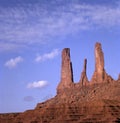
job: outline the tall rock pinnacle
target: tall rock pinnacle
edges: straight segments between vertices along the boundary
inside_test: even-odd
[[[73,76],[72,63],[70,59],[70,49],[69,48],[65,48],[64,50],[63,48],[62,55],[62,62],[61,75],[61,79],[60,84],[59,84],[57,89],[58,91],[62,89],[67,88],[71,86],[73,82]]]
[[[89,84],[88,81],[87,74],[86,76],[87,63],[87,59],[85,59],[84,62],[84,66],[83,70],[81,74],[81,77],[79,82],[81,83],[79,84],[85,85]]]
[[[102,77],[104,70],[104,55],[102,51],[102,48],[100,43],[96,43],[95,48],[95,69],[98,74]]]
[[[104,65],[104,53],[103,55],[101,44],[97,42],[95,46],[95,71],[92,77],[92,80],[90,81],[95,82],[103,82],[104,78],[104,72],[105,74]]]
[[[109,76],[106,72],[104,68],[104,53],[103,53],[101,44],[97,42],[95,46],[95,70],[91,80],[91,82],[95,83],[98,82],[96,83],[106,82],[110,82],[112,79],[113,81],[112,77]]]

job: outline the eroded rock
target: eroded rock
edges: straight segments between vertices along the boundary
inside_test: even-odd
[[[91,80],[92,83],[96,83],[107,82],[113,81],[112,77],[107,74],[104,68],[104,53],[103,53],[101,44],[97,42],[95,46],[95,70]]]
[[[72,86],[73,80],[73,74],[72,63],[70,57],[70,49],[69,48],[65,48],[64,50],[63,48],[62,55],[62,59],[61,74],[61,80],[57,88],[57,91],[62,90],[65,88],[70,88],[68,87]]]
[[[116,81],[120,81],[120,75],[119,73],[118,80]]]
[[[87,66],[87,59],[84,60],[84,65],[83,70],[81,74],[80,81],[79,81],[81,85],[82,83],[83,87],[84,85],[88,85],[89,84],[86,72]]]
[[[89,123],[87,122],[95,123],[99,122],[100,123],[116,123],[120,122],[120,76],[119,74],[118,81],[114,82],[111,77],[105,72],[104,67],[104,55],[102,51],[101,45],[100,43],[96,43],[95,50],[95,58],[96,62],[95,67],[95,71],[92,78],[93,83],[95,82],[99,84],[88,84],[88,81],[86,73],[87,66],[87,62],[86,58],[84,61],[84,65],[83,69],[79,83],[73,83],[73,77],[72,64],[70,58],[70,49],[66,48],[62,51],[62,59],[61,78],[60,83],[58,86],[57,90],[58,94],[54,97],[42,103],[37,104],[36,108],[32,110],[28,110],[22,113],[16,113],[0,114],[0,123]],[[107,82],[112,82],[110,83]],[[83,85],[88,85],[86,86]]]

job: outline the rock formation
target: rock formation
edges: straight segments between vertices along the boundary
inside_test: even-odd
[[[60,85],[59,83],[57,90],[59,90],[57,91],[62,90],[71,86],[73,82],[73,74],[72,63],[70,57],[70,49],[69,48],[65,48],[64,50],[63,48],[62,55],[62,61],[61,74],[61,78]]]
[[[107,74],[104,68],[104,54],[103,53],[101,44],[97,42],[95,46],[95,70],[91,80],[92,83],[98,83],[105,82],[109,82],[113,80],[112,77]]]
[[[83,87],[84,85],[88,85],[89,84],[88,79],[86,74],[87,64],[87,59],[84,60],[84,65],[83,70],[81,74],[80,81],[79,81],[81,85],[82,83]]]
[[[116,81],[120,81],[120,75],[119,73],[118,80]]]
[[[77,83],[73,83],[73,77],[72,64],[70,58],[70,49],[67,48],[63,49],[62,54],[62,62],[61,75],[61,79],[59,84],[57,88],[57,95],[53,98],[41,103],[38,103],[35,109],[31,110],[28,110],[22,113],[14,113],[0,114],[0,123],[119,123],[120,121],[120,74],[117,81],[115,81],[105,72],[104,65],[104,55],[102,51],[101,45],[100,43],[96,43],[95,50],[95,71],[92,77],[92,82],[88,82],[87,76],[86,73],[87,63],[87,59],[84,60],[84,65],[83,70],[81,74],[81,78],[79,82]]]
[[[101,44],[97,42],[95,45],[95,69],[94,73],[90,82],[88,80],[86,72],[87,64],[87,59],[84,60],[84,65],[83,70],[81,74],[81,77],[79,83],[73,83],[73,74],[72,63],[70,57],[70,49],[68,48],[63,49],[62,54],[62,58],[61,75],[61,79],[59,84],[57,88],[57,93],[63,92],[68,88],[74,87],[74,85],[77,86],[82,86],[80,85],[85,86],[90,84],[94,84],[97,83],[97,84],[105,82],[109,82],[113,81],[112,77],[107,74],[104,67],[104,53],[103,53]]]

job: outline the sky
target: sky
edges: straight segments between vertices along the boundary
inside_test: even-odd
[[[120,46],[120,0],[53,0],[0,0],[0,113],[18,112],[22,112],[26,110],[35,108],[36,104],[44,101],[55,96],[56,94],[56,87],[60,81],[61,61],[61,52],[63,48],[70,48],[71,54],[71,59],[73,66],[74,77],[74,81],[77,82],[80,80],[80,75],[82,71],[84,58],[87,58],[87,75],[90,80],[94,71],[95,64],[94,53],[94,47],[96,42],[100,42],[104,53],[105,61],[105,68],[108,74],[109,74],[115,79],[117,79],[120,72],[120,56],[119,52]]]

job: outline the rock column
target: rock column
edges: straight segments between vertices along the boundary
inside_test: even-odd
[[[62,55],[62,59],[61,74],[61,80],[59,85],[58,86],[57,90],[60,91],[58,90],[63,90],[64,88],[68,88],[72,85],[73,81],[73,74],[72,63],[70,57],[70,49],[69,48],[65,48],[64,50],[63,48]]]
[[[86,72],[87,66],[87,59],[84,60],[84,65],[83,70],[81,74],[81,77],[79,83],[80,81],[80,84],[84,85],[88,85],[89,84]]]
[[[105,71],[104,68],[104,53],[103,55],[101,44],[97,42],[95,46],[95,69],[94,73],[92,77],[92,80],[90,81],[95,82],[103,82],[104,78]]]
[[[95,46],[95,70],[91,80],[92,83],[96,83],[107,82],[113,81],[112,77],[107,74],[104,68],[104,54],[103,53],[101,44],[97,42]]]

